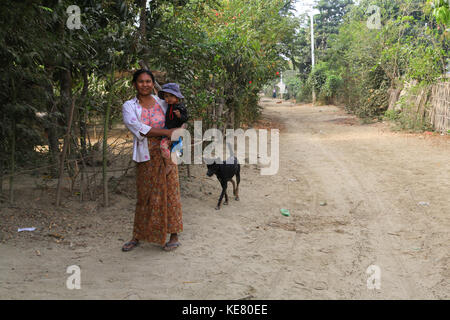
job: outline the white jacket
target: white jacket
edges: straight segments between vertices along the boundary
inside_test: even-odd
[[[123,121],[125,125],[132,133],[134,137],[133,146],[133,160],[137,162],[145,162],[150,160],[150,156],[148,148],[148,142],[146,137],[139,134],[147,134],[151,129],[151,127],[142,123],[140,119],[141,119],[142,108],[139,103],[138,99],[136,97],[132,99],[127,101],[123,105],[122,109],[123,117]],[[165,101],[154,95],[152,95],[153,97],[163,110],[165,114],[167,109],[167,104]]]

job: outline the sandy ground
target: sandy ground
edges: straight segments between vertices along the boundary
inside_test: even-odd
[[[180,238],[183,246],[169,254],[156,245],[144,244],[129,253],[120,252],[123,242],[131,237],[135,201],[134,176],[128,176],[112,197],[112,207],[105,209],[95,202],[80,202],[74,195],[59,209],[52,207],[52,191],[23,189],[15,205],[1,204],[0,251],[0,299],[450,299],[449,247],[450,239],[450,137],[392,132],[385,123],[362,125],[352,116],[333,106],[313,107],[308,105],[278,104],[268,98],[264,102],[264,118],[282,129],[280,136],[280,170],[276,176],[261,176],[257,165],[243,165],[239,203],[233,200],[219,212],[214,209],[220,190],[218,181],[206,177],[206,166],[192,166],[192,178],[187,178],[184,167],[180,169],[184,218],[184,231]],[[81,290],[66,289],[66,267],[77,264],[81,270]],[[379,266],[381,289],[368,289],[366,269],[372,265]],[[37,231],[17,233],[17,227],[37,227]],[[290,209],[291,218],[280,215],[280,208]]]

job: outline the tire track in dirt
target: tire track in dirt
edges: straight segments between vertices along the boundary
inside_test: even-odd
[[[283,128],[280,135],[280,172],[274,176],[260,176],[257,166],[243,166],[242,175],[241,202],[231,202],[220,211],[213,210],[221,189],[215,179],[205,179],[205,166],[192,166],[192,178],[183,180],[183,221],[186,227],[180,237],[183,246],[171,253],[163,252],[159,246],[144,244],[131,253],[124,253],[119,250],[132,230],[135,201],[118,195],[114,206],[104,210],[99,208],[91,215],[80,215],[81,206],[66,212],[82,217],[80,227],[90,224],[84,233],[74,234],[72,240],[86,244],[88,248],[74,250],[63,244],[51,243],[32,234],[20,234],[16,240],[0,247],[6,259],[2,260],[0,281],[6,285],[0,296],[13,298],[104,299],[399,299],[421,298],[446,299],[450,296],[448,260],[450,194],[450,145],[443,143],[444,148],[413,136],[407,138],[375,125],[358,125],[355,120],[335,107],[290,106],[275,104],[269,100],[264,106],[263,117],[273,120]],[[82,290],[74,293],[65,288],[65,267],[75,263],[83,269]],[[368,290],[366,268],[374,263],[381,266],[381,290]],[[280,208],[291,209],[291,218],[280,215]],[[417,201],[429,201],[430,205],[423,207],[417,205]],[[96,232],[106,236],[92,237]]]
[[[334,159],[335,164],[346,179],[346,184],[341,185],[349,192],[355,192],[355,190],[361,190],[360,194],[358,198],[366,205],[367,209],[366,215],[370,215],[370,221],[362,225],[360,217],[354,217],[353,222],[361,229],[366,230],[370,230],[371,234],[371,239],[367,236],[365,240],[371,242],[371,250],[378,251],[373,254],[374,264],[382,266],[381,270],[384,275],[383,269],[395,270],[397,265],[401,272],[392,277],[396,285],[393,289],[401,288],[403,298],[410,299],[417,296],[417,290],[412,282],[408,277],[404,278],[400,275],[407,275],[410,273],[405,269],[405,264],[402,258],[396,254],[390,239],[386,239],[385,235],[389,232],[384,225],[379,223],[383,218],[383,222],[387,222],[390,230],[394,229],[389,214],[382,214],[387,212],[391,213],[395,210],[388,210],[385,205],[378,197],[377,192],[370,188],[365,187],[356,174],[343,165],[344,161],[339,159],[337,155],[325,151],[321,148],[328,158]],[[365,179],[368,179],[369,173],[365,171]],[[364,266],[360,265],[360,270],[364,270]],[[388,254],[387,258],[382,256]],[[371,185],[373,181],[371,181],[368,185]]]
[[[352,163],[352,167],[346,168],[342,166],[341,170],[348,170],[348,173],[353,177],[352,181],[356,182],[355,187],[364,190],[365,200],[377,214],[372,220],[369,226],[373,234],[374,242],[378,248],[378,255],[389,254],[391,261],[383,260],[388,263],[388,269],[393,282],[403,289],[403,295],[399,298],[406,299],[428,299],[437,298],[429,291],[420,284],[420,277],[411,276],[415,273],[413,268],[409,268],[415,264],[408,262],[408,258],[404,253],[407,249],[401,241],[399,236],[396,233],[399,228],[414,225],[417,220],[410,215],[411,211],[405,214],[407,208],[400,208],[395,205],[395,200],[391,197],[382,197],[382,195],[387,194],[385,189],[378,182],[371,170],[366,166],[362,166]],[[429,230],[433,229],[432,225],[424,221],[427,226],[421,234],[425,239],[430,237]],[[342,153],[338,156],[334,155],[340,164],[346,163]],[[411,195],[411,191],[408,193],[411,197],[412,203],[418,203]],[[397,193],[399,189],[394,189],[393,194]],[[382,273],[386,274],[382,268]]]
[[[368,256],[367,251],[374,251],[370,256],[377,257],[390,273],[386,278],[390,281],[388,290],[382,288],[383,292],[390,292],[382,298],[385,298],[393,291],[394,297],[407,298],[433,298],[433,294],[418,289],[418,284],[409,277],[411,271],[405,266],[409,265],[399,253],[400,243],[396,238],[392,239],[388,231],[394,230],[395,226],[391,219],[390,214],[399,212],[389,205],[389,201],[383,201],[379,198],[377,190],[373,186],[377,186],[377,181],[363,168],[355,172],[343,163],[352,163],[352,157],[342,158],[345,154],[328,150],[321,143],[320,139],[316,139],[315,144],[308,149],[317,153],[315,159],[325,158],[334,169],[334,176],[326,174],[318,168],[316,175],[323,178],[323,182],[334,183],[338,181],[346,181],[340,186],[345,190],[344,195],[351,198],[353,203],[359,203],[356,207],[350,210],[352,218],[352,225],[360,230],[355,236],[353,249],[358,253],[353,259],[353,265],[360,270],[352,270],[349,274],[360,274],[354,279],[356,284],[358,280],[364,281],[364,271],[368,266],[361,265],[361,255]],[[270,298],[276,298],[283,295],[283,290],[287,288],[292,281],[292,274],[279,272],[271,282],[275,287],[270,293]],[[300,133],[297,139],[297,144],[307,144],[308,142],[304,135],[320,131],[320,127],[311,126],[312,121],[306,125],[306,132]],[[295,257],[292,253],[298,239],[295,235],[290,247],[286,254],[285,264],[295,265]],[[299,122],[305,123],[309,115],[304,119],[300,119],[291,115],[287,121],[286,127],[290,128],[299,127]],[[353,292],[352,296],[368,298],[374,298],[373,294],[367,291]],[[357,216],[355,210],[362,204],[364,210]],[[278,121],[282,121],[286,118],[280,117],[276,115]],[[401,219],[406,217],[398,216],[397,218]],[[405,222],[411,222],[407,218]],[[398,297],[399,289],[401,293]],[[369,248],[366,247],[369,242]],[[364,177],[364,181],[360,177]]]
[[[294,152],[292,155],[296,159],[296,163],[291,170],[302,168],[302,174],[306,176],[305,180],[309,190],[314,190],[314,194],[312,202],[308,210],[312,212],[312,217],[320,218],[320,213],[317,206],[318,200],[317,193],[327,194],[326,198],[332,201],[332,194],[326,193],[323,188],[322,184],[327,183],[332,186],[337,186],[339,181],[349,179],[348,175],[343,175],[341,170],[332,170],[333,172],[326,172],[328,181],[322,181],[324,180],[320,171],[322,167],[318,168],[320,174],[311,169],[310,159],[306,156],[299,160],[299,152]],[[292,137],[289,138],[285,145],[293,145],[295,143],[303,147],[300,153],[306,154],[317,153],[314,157],[316,159],[327,159],[327,163],[328,167],[336,167],[334,159],[331,162],[322,149],[319,150],[317,145],[312,145],[309,141],[309,135],[317,130],[309,124],[307,115],[305,120],[290,116],[288,120],[277,118],[278,121],[282,120],[286,121],[286,127],[291,128],[300,128],[301,130],[296,129],[295,133],[291,132]],[[301,272],[300,274],[280,272],[272,280],[272,289],[268,294],[270,298],[277,298],[281,296],[285,296],[292,288],[292,283],[296,283],[295,277],[302,279]],[[285,264],[292,266],[303,264],[296,258],[295,251],[295,247],[299,246],[303,246],[307,248],[314,248],[315,246],[307,237],[303,237],[301,243],[298,243],[298,233],[296,233],[292,241],[290,248],[286,253]],[[325,267],[337,277],[341,276],[345,276],[346,270],[340,270],[333,262],[338,261],[340,258],[331,251],[322,248],[318,250],[327,252],[327,260],[333,263]],[[367,236],[363,233],[359,231],[351,241],[358,247],[367,242]],[[323,279],[309,284],[323,283],[316,288],[309,288],[309,290],[323,290],[323,284],[329,287],[330,277]],[[342,222],[342,218],[347,219],[347,216],[345,216],[339,215],[329,216],[331,221]],[[345,194],[352,195],[352,190],[346,190]],[[339,281],[335,280],[334,285],[339,285]],[[348,289],[345,295],[351,295]],[[320,237],[323,230],[318,230]],[[303,166],[301,159],[306,163]],[[306,229],[312,226],[307,224]],[[337,203],[339,199],[333,199]],[[301,215],[298,219],[304,219]],[[357,286],[354,281],[353,287]],[[306,281],[301,280],[301,284]],[[310,115],[314,116],[314,112]],[[314,179],[310,179],[313,175]],[[347,278],[346,282],[350,282]]]

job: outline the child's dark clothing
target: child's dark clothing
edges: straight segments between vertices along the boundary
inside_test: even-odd
[[[165,116],[165,129],[181,128],[183,124],[187,122],[188,118],[188,113],[186,107],[181,101],[179,104],[168,105],[167,110]],[[182,156],[182,141],[181,137],[176,141],[172,142],[170,138],[164,137],[161,141],[161,146],[160,144],[161,151],[164,161],[171,158],[171,151],[174,152],[175,151],[178,156]],[[161,89],[158,93],[158,96],[162,99],[164,99],[164,94],[168,93],[176,97],[180,100],[185,98],[181,93],[178,83],[168,83],[163,85]],[[177,117],[175,113],[177,109],[180,113],[180,118]]]
[[[184,103],[180,102],[182,103],[172,105],[168,105],[168,106],[165,117],[165,127],[168,129],[179,128],[185,123],[188,121],[188,113]],[[176,116],[174,112],[175,110],[179,110],[180,112],[181,117],[179,118]]]

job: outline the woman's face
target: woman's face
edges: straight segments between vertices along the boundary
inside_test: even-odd
[[[148,96],[148,95],[152,94],[154,86],[151,76],[146,73],[144,73],[139,76],[134,84],[136,89],[137,90],[139,95],[144,96]]]

